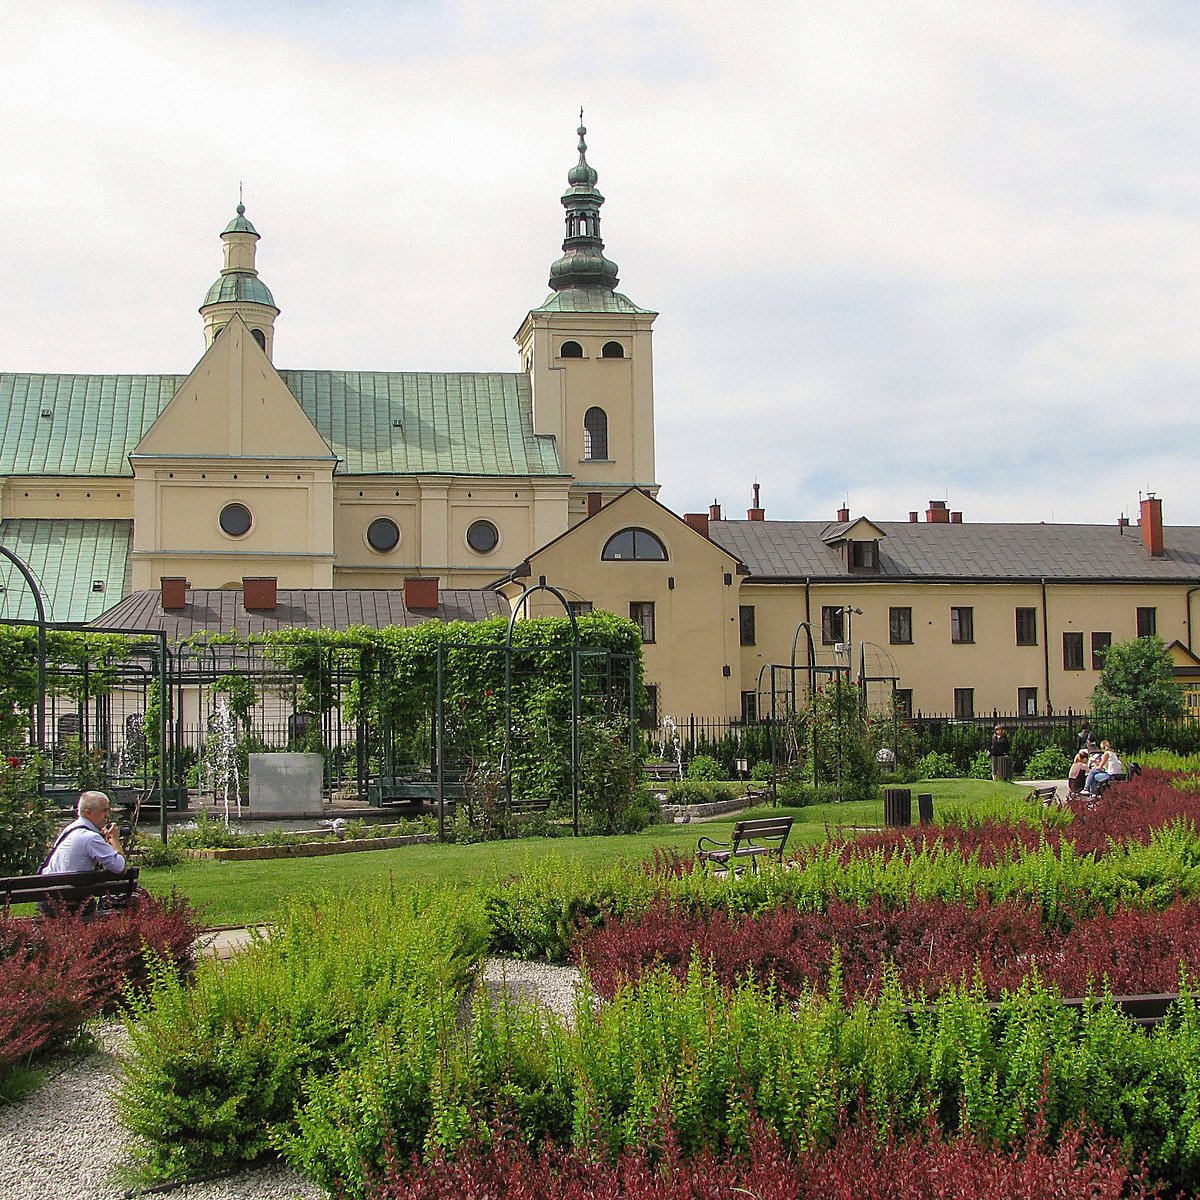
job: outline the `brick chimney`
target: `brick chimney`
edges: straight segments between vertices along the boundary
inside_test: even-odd
[[[762,522],[765,518],[765,511],[760,505],[760,486],[757,482],[753,484],[753,506],[747,512],[747,520]]]
[[[950,516],[950,523],[957,524],[962,524],[962,511],[951,511]]]
[[[915,510],[909,512],[909,523],[918,523],[919,519],[919,512]]]
[[[704,513],[689,513],[684,515],[683,519],[687,525],[705,537],[709,537],[709,515]]]
[[[602,508],[603,502],[602,492],[588,492],[586,495],[586,509],[588,517],[594,516]]]
[[[277,605],[277,577],[244,577],[242,581],[243,585],[243,599],[244,607],[247,612],[273,612]]]
[[[187,579],[183,577],[160,577],[161,593],[161,606],[164,611],[180,611],[186,607],[187,600],[186,593],[189,585]]]
[[[850,519],[850,511],[848,506],[844,505],[837,510],[837,521],[840,523],[847,523]]]
[[[1140,502],[1140,516],[1139,525],[1143,543],[1151,555],[1157,557],[1162,556],[1164,552],[1164,543],[1162,519],[1162,500],[1150,494]]]
[[[721,507],[715,500],[709,509],[709,521],[722,521]]]
[[[950,517],[947,502],[943,500],[930,500],[929,505],[926,511],[926,523],[949,523]]]
[[[430,610],[438,608],[439,598],[438,578],[407,578],[404,582],[404,599],[405,607],[410,610]]]

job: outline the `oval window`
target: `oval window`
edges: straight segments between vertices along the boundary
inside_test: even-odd
[[[499,539],[498,529],[489,521],[485,520],[479,520],[472,523],[467,531],[467,544],[478,553],[484,554],[489,553],[497,547]]]
[[[366,535],[368,544],[372,549],[380,553],[385,553],[395,549],[400,540],[400,532],[396,523],[388,518],[378,518],[369,524]]]
[[[224,533],[231,537],[240,537],[245,535],[251,528],[253,521],[250,511],[247,507],[239,503],[232,503],[225,506],[221,511],[219,518],[220,527]]]

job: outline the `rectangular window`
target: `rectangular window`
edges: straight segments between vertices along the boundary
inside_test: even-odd
[[[577,617],[591,613],[593,610],[593,602],[585,600],[568,601],[571,614]]]
[[[739,622],[740,644],[746,646],[756,645],[755,610],[754,605],[740,605],[739,610]]]
[[[1063,669],[1069,671],[1084,671],[1084,635],[1080,632],[1069,632],[1063,634]]]
[[[821,611],[822,615],[822,628],[821,637],[822,643],[827,645],[844,642],[844,620],[845,614],[842,606],[823,606]]]
[[[1037,634],[1037,610],[1032,607],[1017,607],[1015,611],[1016,641],[1017,646],[1034,646],[1038,645]]]
[[[951,617],[951,639],[953,643],[974,643],[973,616],[973,607],[952,607],[950,611]]]
[[[878,542],[873,541],[850,541],[849,546],[849,565],[851,569],[866,570],[878,570]]]
[[[755,723],[758,718],[757,691],[743,691],[741,695],[741,720],[745,723]]]
[[[894,693],[894,701],[897,714],[903,719],[911,719],[913,715],[913,689],[896,689]]]
[[[954,714],[957,719],[972,719],[974,715],[974,688],[954,688]]]
[[[1155,607],[1138,607],[1136,611],[1137,637],[1153,637],[1157,632],[1157,611]]]
[[[1032,717],[1037,716],[1038,692],[1037,687],[1024,687],[1018,689],[1018,711],[1021,716]]]
[[[1099,671],[1103,669],[1105,656],[1112,642],[1112,632],[1092,632],[1091,637],[1091,648],[1092,670]]]
[[[654,602],[642,601],[631,601],[629,607],[630,618],[641,630],[643,643],[655,643],[655,607]]]
[[[659,726],[659,690],[657,685],[647,684],[644,686],[645,698],[645,705],[639,715],[639,723],[641,728],[645,730],[658,730]]]
[[[912,629],[912,607],[890,607],[889,612],[889,639],[891,644],[911,644],[913,640]]]

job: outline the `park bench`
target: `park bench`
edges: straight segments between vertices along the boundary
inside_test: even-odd
[[[372,779],[368,785],[368,800],[370,805],[377,808],[392,804],[410,804],[436,801],[438,797],[438,781],[432,773],[421,772],[410,775],[383,776]],[[443,776],[442,793],[445,800],[454,801],[462,799],[464,794],[464,777],[462,772],[446,771]]]
[[[5,912],[14,904],[33,903],[53,905],[59,904],[68,909],[75,908],[92,898],[102,902],[102,911],[125,908],[136,891],[139,867],[128,867],[125,872],[118,874],[104,870],[7,877],[0,877],[0,904]]]
[[[784,848],[793,823],[793,817],[785,817],[745,820],[735,823],[730,842],[720,842],[706,836],[700,837],[695,855],[699,861],[732,868],[734,859],[748,859],[753,870],[757,871],[759,857],[773,856],[782,864]]]
[[[682,779],[679,764],[664,763],[648,763],[643,765],[643,771],[648,781],[652,783],[663,783],[678,782]]]
[[[1036,802],[1045,805],[1053,804],[1056,800],[1058,795],[1058,790],[1056,785],[1049,785],[1035,788],[1025,797],[1026,801],[1032,803]]]

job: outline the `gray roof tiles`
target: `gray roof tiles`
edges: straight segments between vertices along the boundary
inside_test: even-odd
[[[710,521],[710,538],[746,563],[753,579],[778,580],[828,579],[883,580],[1127,580],[1140,582],[1200,580],[1200,527],[1168,526],[1164,530],[1165,554],[1156,559],[1146,550],[1137,527],[1060,524],[937,523],[873,522],[887,535],[879,543],[880,571],[848,571],[842,551],[825,543],[831,526],[826,522],[754,521]]]

